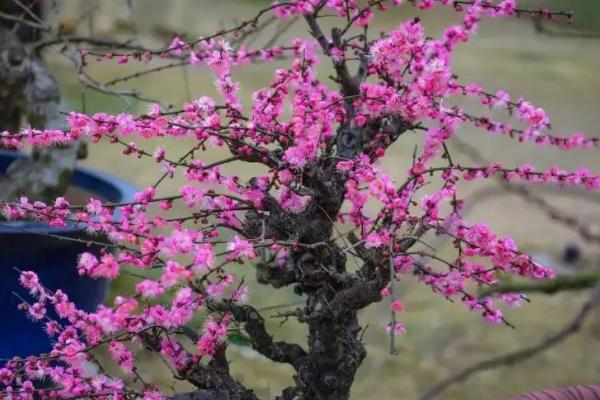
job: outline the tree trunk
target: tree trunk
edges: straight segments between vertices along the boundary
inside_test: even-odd
[[[28,49],[27,43],[38,36],[32,28],[26,29],[21,26],[16,31],[6,24],[0,26],[0,102],[4,105],[0,111],[0,130],[18,131],[25,118],[31,127],[39,129],[47,128],[66,129],[64,116],[61,111],[60,93],[55,79],[40,59]],[[0,200],[13,201],[24,195],[35,200],[50,201],[64,194],[70,183],[77,159],[85,156],[85,147],[80,143],[72,145],[42,149],[33,149],[31,157],[18,160],[11,164],[0,182]],[[9,5],[3,4],[2,8],[3,12],[16,10],[4,10]]]

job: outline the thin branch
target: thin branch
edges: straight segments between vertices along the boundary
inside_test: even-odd
[[[36,22],[32,21],[13,15],[5,13],[0,11],[0,19],[2,19],[29,26],[30,27],[44,31],[50,31],[50,28],[46,25],[42,25]]]
[[[49,25],[44,21],[29,8],[31,7],[29,7],[24,4],[19,0],[13,0],[13,2],[27,14],[41,25],[45,26],[49,29],[51,29],[51,26]]]
[[[130,50],[141,52],[146,50],[144,47],[131,44],[134,39],[132,39],[125,41],[120,41],[112,39],[100,38],[81,36],[56,36],[56,37],[38,42],[33,46],[34,50],[40,50],[47,47],[59,44],[64,44],[65,42],[75,44],[86,44],[101,47],[106,47]]]
[[[547,202],[544,198],[535,194],[525,187],[512,184],[503,179],[502,177],[495,175],[496,180],[499,182],[503,189],[522,198],[528,203],[536,206],[547,215],[550,220],[560,223],[563,226],[575,232],[584,240],[591,243],[600,243],[600,236],[592,231],[589,226],[582,223],[572,216],[565,214],[563,211]],[[452,140],[460,152],[466,155],[474,161],[483,165],[489,165],[489,161],[473,146],[455,136]]]
[[[540,19],[535,19],[533,21],[536,32],[542,34],[547,35],[553,37],[559,37],[577,39],[596,39],[600,38],[600,32],[594,31],[584,31],[572,29],[562,29],[560,30],[548,28],[548,26]]]
[[[562,275],[552,280],[546,280],[537,282],[505,283],[495,286],[490,286],[481,290],[480,297],[485,297],[493,294],[508,293],[530,293],[535,292],[547,294],[555,294],[563,291],[572,290],[583,290],[591,288],[600,282],[600,274],[590,274],[566,275]]]
[[[466,380],[472,376],[483,371],[505,366],[513,365],[531,358],[559,344],[572,335],[580,331],[582,326],[592,309],[600,303],[600,285],[596,285],[594,289],[589,297],[582,306],[576,316],[566,325],[561,329],[553,334],[543,339],[536,344],[529,347],[525,347],[519,350],[482,361],[464,369],[439,382],[432,387],[425,393],[419,397],[419,400],[431,400],[443,392],[450,387]]]
[[[112,86],[118,83],[126,81],[132,79],[138,78],[142,76],[156,72],[159,72],[167,69],[180,67],[185,66],[191,63],[188,61],[183,61],[181,62],[177,62],[159,66],[154,68],[141,71],[131,74],[113,79],[103,84],[104,87]]]

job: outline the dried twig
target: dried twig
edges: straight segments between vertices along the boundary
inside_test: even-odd
[[[466,380],[475,374],[488,370],[504,366],[513,365],[531,358],[559,344],[567,338],[579,331],[592,309],[600,303],[600,284],[597,284],[588,299],[584,303],[575,317],[566,325],[561,329],[553,334],[545,338],[536,344],[510,353],[505,354],[479,362],[456,373],[432,386],[429,390],[419,397],[419,400],[431,400],[443,392],[450,387]]]

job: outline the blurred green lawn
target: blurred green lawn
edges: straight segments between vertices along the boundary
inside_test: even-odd
[[[386,304],[376,305],[361,314],[361,324],[369,326],[365,335],[369,355],[360,371],[353,392],[353,399],[413,399],[437,380],[475,361],[530,344],[557,330],[574,315],[585,294],[563,294],[550,297],[536,296],[521,309],[507,311],[508,319],[517,326],[517,330],[486,325],[476,314],[467,312],[460,304],[451,304],[411,281],[401,282],[398,292],[407,305],[400,319],[407,327],[407,334],[397,340],[399,355],[388,355],[389,343],[383,329],[388,317]],[[463,83],[482,82],[491,92],[506,88],[516,97],[522,95],[548,111],[552,118],[555,133],[584,130],[591,135],[600,135],[600,40],[553,38],[537,35],[528,20],[486,21],[474,42],[459,50],[455,58],[455,70]],[[558,347],[524,363],[483,373],[441,395],[440,399],[498,399],[536,388],[600,381],[600,312],[596,310],[580,334],[567,340]],[[523,249],[558,256],[566,243],[578,243],[584,247],[588,267],[598,269],[600,249],[583,244],[574,233],[547,220],[540,211],[511,196],[498,196],[474,205],[468,217],[469,222],[488,221],[499,233],[512,235]],[[243,20],[264,1],[201,1],[164,15],[160,14],[164,3],[147,0],[151,5],[135,12],[140,27],[165,22],[173,29],[202,35],[234,19]],[[489,158],[502,161],[511,166],[533,161],[542,168],[557,164],[570,169],[584,164],[595,171],[600,169],[599,149],[568,154],[527,144],[521,145],[501,137],[491,137],[483,132],[466,127],[459,136],[475,145]],[[172,70],[138,79],[133,86],[143,89],[145,94],[158,97],[177,106],[190,97],[214,93],[210,72],[201,68],[186,70],[188,85],[186,90],[183,70]],[[266,361],[245,348],[231,348],[232,369],[239,378],[262,394],[274,396],[290,382],[290,369]],[[103,143],[90,146],[90,157],[84,163],[129,179],[141,187],[153,184],[160,172],[154,163],[123,156],[119,147]],[[395,144],[383,166],[400,180],[420,137],[412,134]],[[600,225],[599,202],[553,195],[549,201],[596,226]],[[246,100],[252,91],[268,82],[276,65],[252,65],[235,72]],[[52,63],[67,98],[76,110],[81,108],[81,89],[72,74],[71,65],[59,58],[53,58]],[[265,289],[251,283],[251,301],[260,308],[297,300],[290,291]],[[87,111],[119,111],[124,108],[122,100],[85,91]],[[104,80],[124,75],[139,67],[133,65],[117,66],[115,62],[103,62],[90,67],[94,76]],[[279,320],[269,319],[270,330],[278,337],[303,341],[307,332],[292,321],[280,326]],[[147,375],[167,385],[173,382],[156,358],[141,352],[137,357],[149,361]],[[378,18],[373,26],[380,30],[391,27],[413,14],[412,8],[404,6],[403,11]],[[598,9],[589,10],[591,0],[568,3],[583,12],[582,28],[595,26]],[[190,141],[148,142],[146,147],[164,146],[175,158],[186,152]],[[433,36],[440,32],[440,21],[457,16],[436,12],[424,16]],[[132,279],[125,276],[114,283],[111,295],[129,292]],[[465,197],[490,187],[491,183],[465,185],[460,192]],[[251,168],[234,165],[224,170],[249,177],[257,172]],[[177,178],[162,183],[161,192],[174,193],[182,180]],[[306,28],[300,21],[283,39],[306,35]],[[238,267],[248,283],[252,281],[252,266]],[[203,156],[208,161],[219,159],[222,154],[211,152]],[[325,80],[328,74],[325,64],[321,76]],[[133,110],[143,110],[143,106],[133,103]]]

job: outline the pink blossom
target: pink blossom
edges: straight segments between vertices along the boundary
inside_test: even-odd
[[[156,281],[147,279],[140,282],[136,285],[136,292],[147,298],[152,297],[156,297],[161,296],[164,292],[164,288]]]
[[[215,259],[214,251],[211,244],[203,244],[198,246],[195,254],[194,261],[194,267],[201,271],[209,269],[214,265]]]
[[[402,335],[406,333],[406,329],[404,325],[400,322],[396,322],[392,328],[392,324],[387,325],[386,328],[386,332],[387,334],[391,334],[393,329],[394,336],[395,335]]]
[[[404,304],[399,300],[394,300],[390,305],[390,309],[395,312],[400,312],[404,310]]]
[[[133,354],[127,348],[123,343],[115,341],[111,341],[108,346],[109,353],[111,356],[125,372],[129,373],[133,372],[134,364]]]
[[[169,48],[175,55],[180,56],[182,55],[182,52],[186,47],[187,46],[185,42],[181,40],[178,36],[175,36],[171,42],[169,46]]]
[[[228,256],[230,259],[234,259],[243,258],[252,259],[256,257],[253,247],[248,241],[240,238],[239,236],[235,235],[232,242],[229,242],[227,248],[230,253]]]
[[[365,247],[370,248],[374,248],[382,246],[385,240],[382,236],[382,235],[376,232],[375,232],[368,234],[365,240]]]
[[[506,293],[501,296],[501,297],[504,302],[508,305],[513,308],[516,308],[521,307],[524,301],[524,295],[517,293]]]

